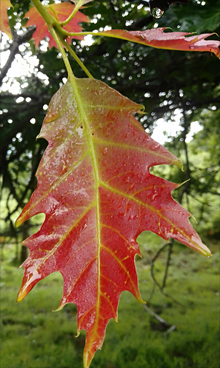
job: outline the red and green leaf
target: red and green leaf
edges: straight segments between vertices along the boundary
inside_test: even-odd
[[[7,12],[8,8],[12,7],[10,0],[0,0],[0,31],[1,31],[6,34],[10,38],[12,38],[11,30],[8,21],[8,17]]]
[[[57,45],[50,33],[48,29],[48,25],[35,7],[33,7],[26,13],[25,17],[29,19],[26,25],[27,28],[32,25],[36,25],[36,30],[32,37],[34,37],[36,49],[39,45],[40,41],[47,37],[49,38],[49,47],[57,47]],[[66,20],[74,10],[74,5],[70,3],[60,3],[58,4],[53,4],[46,7],[47,10],[57,21],[62,22]],[[88,17],[79,11],[77,11],[74,17],[68,24],[63,27],[66,31],[71,32],[82,32],[82,27],[78,24],[81,22],[89,22]],[[85,38],[81,35],[71,37],[67,37],[67,41],[70,43],[72,38],[82,40]]]
[[[181,32],[164,32],[165,28],[159,28],[143,31],[137,31],[115,30],[110,30],[96,33],[98,35],[110,37],[114,37],[141,44],[157,48],[173,50],[190,51],[198,51],[202,52],[206,51],[214,53],[220,59],[220,49],[219,51],[220,42],[215,40],[204,40],[208,37],[213,35],[211,34],[191,35],[191,33]]]
[[[37,282],[53,272],[58,271],[62,274],[64,280],[63,295],[59,309],[67,303],[75,303],[78,309],[78,333],[84,328],[87,333],[84,355],[84,366],[88,368],[96,350],[101,348],[109,319],[113,318],[117,321],[117,309],[120,293],[124,290],[128,290],[141,302],[134,260],[135,255],[140,253],[136,239],[143,230],[150,230],[167,240],[170,236],[206,256],[210,253],[188,221],[189,213],[173,200],[170,192],[179,186],[149,173],[149,167],[161,164],[173,164],[181,167],[179,160],[159,144],[149,137],[134,116],[142,107],[126,98],[103,83],[93,79],[76,79],[75,82],[68,82],[56,93],[52,99],[39,136],[48,140],[48,145],[37,172],[38,185],[30,200],[23,210],[17,221],[17,226],[38,213],[45,213],[45,220],[39,232],[24,241],[30,251],[29,257],[23,264],[25,272],[21,288],[18,295],[18,301],[22,300]]]

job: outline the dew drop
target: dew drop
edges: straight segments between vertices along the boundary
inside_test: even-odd
[[[164,11],[159,8],[156,7],[152,9],[151,12],[152,16],[157,19],[160,19],[164,13]]]

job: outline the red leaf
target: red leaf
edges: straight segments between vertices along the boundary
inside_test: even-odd
[[[8,8],[12,7],[10,0],[0,0],[0,31],[4,32],[10,38],[12,38],[11,30],[8,23],[8,17],[7,12]]]
[[[128,290],[141,302],[134,261],[135,254],[140,254],[136,238],[144,230],[151,230],[165,239],[172,237],[205,255],[210,253],[188,221],[189,213],[171,198],[171,192],[177,185],[150,174],[149,169],[152,165],[169,164],[181,166],[179,160],[159,144],[149,137],[133,115],[140,110],[141,106],[136,104],[101,82],[88,79],[76,79],[75,86],[68,82],[56,93],[52,99],[39,137],[44,137],[49,143],[37,172],[38,185],[30,200],[23,210],[17,221],[17,225],[39,213],[46,213],[46,218],[39,232],[25,240],[24,244],[30,248],[30,255],[23,265],[25,272],[22,285],[18,295],[18,301],[22,300],[38,281],[55,271],[60,271],[64,280],[63,295],[59,309],[67,303],[75,303],[78,309],[78,332],[84,328],[87,333],[84,355],[84,367],[88,367],[96,350],[102,346],[106,327],[110,318],[117,320],[117,309],[120,293],[124,290]]]
[[[32,7],[24,16],[29,19],[26,25],[28,27],[35,24],[37,28],[32,37],[35,41],[36,49],[39,45],[40,41],[46,37],[50,38],[49,39],[49,47],[57,47],[56,43],[50,33],[47,25],[45,21],[35,7]],[[74,9],[74,5],[70,3],[60,3],[58,4],[52,4],[47,7],[47,11],[56,19],[60,22],[65,21],[70,15]],[[67,25],[63,27],[66,31],[73,32],[82,32],[82,27],[77,23],[84,22],[89,22],[89,18],[78,10],[74,17]],[[72,37],[68,37],[67,40],[70,44],[72,38],[82,40],[85,38],[82,36],[76,36]]]
[[[211,40],[205,41],[206,38],[213,34],[205,34],[189,36],[193,33],[179,32],[164,32],[164,28],[157,28],[144,31],[133,31],[117,30],[113,30],[98,32],[98,35],[120,38],[129,41],[139,43],[153,47],[157,48],[178,50],[185,51],[201,51],[199,52],[208,51],[214,53],[220,59],[220,49],[219,51],[220,41]]]

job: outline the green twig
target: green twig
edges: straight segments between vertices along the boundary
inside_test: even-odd
[[[89,78],[93,78],[93,76],[91,74],[82,62],[75,53],[71,47],[68,43],[67,41],[63,41],[62,40],[63,44],[69,52],[80,66],[84,71]]]
[[[69,32],[64,29],[63,30],[62,34],[66,36],[72,37],[77,36],[84,36],[88,35],[95,36],[100,36],[113,38],[125,40],[127,41],[128,40],[127,38],[120,35],[121,36],[111,33],[106,33],[106,31],[102,32],[92,32],[94,31],[88,32],[83,31],[81,32]]]
[[[63,47],[63,44],[69,52],[77,62],[84,71],[89,78],[93,78],[91,74],[84,65],[72,49],[71,47],[65,39],[66,36],[67,38],[67,31],[62,28],[62,25],[66,24],[70,21],[81,6],[83,4],[83,0],[81,0],[78,2],[70,16],[63,23],[59,23],[47,10],[41,3],[40,0],[33,0],[33,4],[34,4],[36,8],[44,19],[48,26],[48,28],[50,32],[57,44],[58,48],[62,55],[68,74],[69,77],[74,75],[67,56]]]
[[[82,0],[78,2],[75,6],[72,13],[70,15],[66,20],[60,23],[61,26],[63,26],[69,23],[75,15],[83,3],[83,0]]]
[[[57,33],[53,27],[49,28],[50,32],[57,44],[58,48],[62,55],[63,59],[64,62],[68,73],[69,78],[70,77],[74,76],[72,69],[70,65],[69,60],[63,47],[62,42],[66,42],[64,41],[61,42],[61,41],[57,34]]]

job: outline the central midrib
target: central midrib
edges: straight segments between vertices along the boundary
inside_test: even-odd
[[[100,220],[99,196],[99,187],[100,183],[98,167],[96,155],[94,147],[90,125],[87,117],[86,112],[84,106],[87,105],[82,103],[83,99],[79,90],[75,77],[70,78],[70,82],[73,89],[73,93],[78,107],[78,112],[84,126],[85,131],[84,133],[87,140],[88,146],[91,156],[94,171],[95,181],[95,192],[96,214],[96,218],[97,240],[97,295],[96,312],[96,316],[93,330],[93,334],[95,334],[97,329],[99,311],[100,307],[100,253],[101,243]],[[92,344],[92,338],[91,341]],[[87,107],[88,109],[88,104]]]

